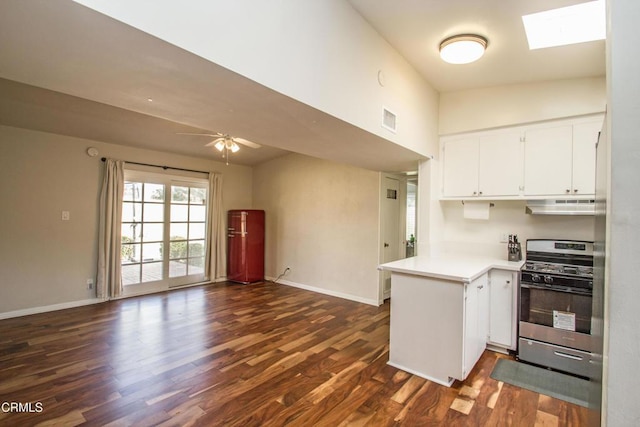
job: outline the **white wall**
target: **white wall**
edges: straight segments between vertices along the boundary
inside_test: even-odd
[[[3,205],[0,214],[0,314],[61,304],[73,304],[93,298],[95,291],[86,290],[86,279],[96,277],[98,204],[103,164],[100,160],[102,156],[147,163],[201,170],[210,170],[223,172],[225,209],[251,207],[252,171],[247,167],[228,165],[203,159],[199,159],[22,129],[0,126],[0,199]],[[100,152],[99,156],[91,158],[86,153],[87,147],[96,147]],[[70,211],[70,221],[61,221],[62,210]]]
[[[107,2],[100,0],[76,0],[81,3],[240,74],[290,97],[426,156],[437,154],[437,133],[438,95],[424,79],[344,0],[303,1],[285,0],[276,2],[244,0],[233,1],[219,0],[206,1],[192,0],[177,2],[170,0],[140,1],[116,0]],[[383,105],[398,115],[398,132],[394,134],[381,127]],[[384,87],[377,82],[380,69],[385,77]]]
[[[606,104],[606,85],[604,77],[593,78],[571,79],[536,83],[500,86],[444,93],[440,94],[440,111],[439,134],[442,135],[563,118],[604,112]]]
[[[378,285],[379,173],[297,154],[291,154],[262,164],[254,169],[254,208],[266,210],[266,276],[276,278],[288,265],[292,270],[282,278],[282,282],[371,304],[378,304]]]
[[[507,243],[500,243],[500,234],[517,234],[519,239],[523,244],[523,252],[525,239],[544,238],[560,238],[593,241],[594,235],[594,216],[586,216],[529,215],[525,213],[526,201],[493,201],[494,206],[490,208],[490,218],[486,220],[480,220],[464,219],[463,214],[463,206],[461,201],[446,201],[440,202],[445,220],[441,234],[444,243],[440,245],[440,249],[456,252],[462,252],[466,251],[491,255],[507,259]]]
[[[608,5],[609,21],[607,43],[608,52],[607,65],[607,85],[610,146],[610,172],[607,222],[609,231],[607,244],[609,276],[605,283],[605,346],[605,379],[604,386],[606,390],[604,412],[608,426],[623,426],[640,425],[640,406],[634,392],[639,386],[637,371],[640,358],[640,332],[638,317],[640,310],[640,245],[640,193],[638,189],[640,178],[640,59],[638,55],[637,28],[640,17],[640,3],[635,0],[609,0]]]

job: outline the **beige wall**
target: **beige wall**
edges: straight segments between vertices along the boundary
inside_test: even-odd
[[[282,278],[281,282],[372,304],[378,303],[378,270],[379,186],[379,173],[296,154],[291,154],[263,164],[254,169],[254,208],[266,210],[267,225],[266,276],[276,278],[288,265],[292,271]]]
[[[443,135],[563,118],[604,112],[606,104],[606,83],[604,77],[573,79],[526,84],[500,86],[446,93],[440,95],[439,135]]]
[[[140,162],[201,170],[212,170],[224,173],[224,209],[251,207],[252,168],[224,164],[207,160],[187,157],[22,129],[0,126],[0,198],[2,205],[0,216],[0,315],[4,313],[62,304],[73,304],[93,298],[95,293],[86,289],[86,280],[96,276],[98,205],[99,191],[101,183],[102,156]],[[87,147],[96,147],[100,152],[99,156],[91,158],[86,153]],[[70,211],[70,221],[61,221],[62,210]]]

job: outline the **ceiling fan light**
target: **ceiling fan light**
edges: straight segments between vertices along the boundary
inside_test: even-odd
[[[225,144],[223,140],[219,140],[215,145],[215,148],[219,150],[219,151],[223,151],[224,147],[225,149]]]
[[[239,151],[240,147],[234,142],[232,142],[230,147],[230,151],[231,149],[232,153],[234,153],[238,151]]]
[[[446,62],[453,64],[465,64],[473,62],[479,59],[483,56],[487,46],[487,39],[478,35],[464,34],[450,37],[444,40],[440,44],[440,57]]]

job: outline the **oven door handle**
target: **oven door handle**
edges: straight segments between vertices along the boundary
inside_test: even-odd
[[[554,354],[557,356],[569,359],[581,361],[583,360],[583,358],[579,356],[575,355],[573,355],[557,351],[554,351]]]
[[[519,287],[526,288],[536,289],[547,290],[559,290],[557,289],[556,289],[551,285],[546,286],[544,285],[531,284],[526,282],[521,282]]]

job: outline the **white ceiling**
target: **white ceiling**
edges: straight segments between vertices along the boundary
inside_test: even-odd
[[[419,156],[411,151],[282,95],[230,71],[69,0],[41,1],[11,1],[0,2],[0,124],[28,128],[115,143],[220,160],[219,152],[203,146],[209,141],[206,137],[180,136],[177,132],[222,132],[245,138],[263,145],[260,149],[243,148],[230,159],[236,164],[254,165],[292,151],[375,170],[400,171],[415,169]],[[579,3],[575,0],[404,0],[348,0],[439,92],[533,81],[604,75],[604,42],[593,42],[580,45],[529,52],[520,19],[521,14]],[[440,40],[458,32],[476,32],[490,39],[486,56],[475,64],[456,66],[442,63],[436,55]],[[147,101],[147,93],[162,94],[162,100]]]
[[[428,80],[437,91],[444,92],[501,85],[582,77],[604,76],[605,72],[605,41],[599,41],[560,47],[530,51],[521,18],[524,15],[586,2],[585,0],[348,0],[358,12]],[[488,39],[488,47],[484,56],[475,63],[463,65],[448,64],[439,59],[439,43],[454,34],[478,34]]]

